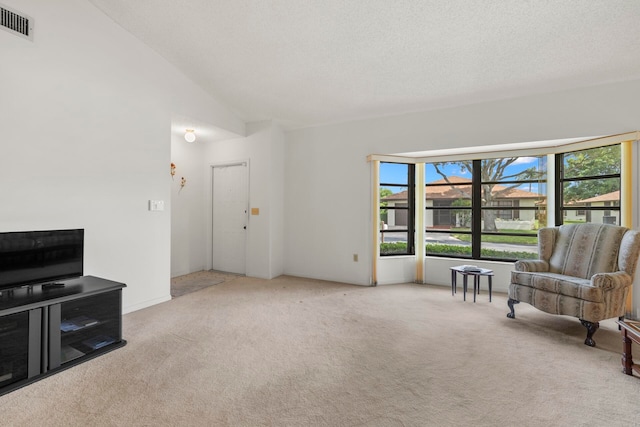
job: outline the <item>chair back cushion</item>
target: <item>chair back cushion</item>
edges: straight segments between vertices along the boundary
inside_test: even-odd
[[[553,251],[549,259],[550,272],[587,279],[597,273],[615,272],[619,270],[618,257],[622,240],[627,228],[614,225],[604,224],[584,223],[586,224],[569,224],[558,227],[555,236],[555,242]]]
[[[633,278],[635,273],[638,261],[640,257],[640,231],[636,230],[630,230],[625,233],[621,243],[618,265],[621,271],[624,271]]]

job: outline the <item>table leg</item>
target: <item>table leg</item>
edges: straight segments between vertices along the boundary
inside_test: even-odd
[[[452,297],[456,291],[457,283],[457,273],[455,270],[451,270],[451,279],[452,293]]]
[[[480,279],[480,275],[474,275],[474,304],[476,301],[476,294],[479,293]]]
[[[628,336],[627,330],[623,328],[622,332],[623,348],[622,358],[621,360],[623,367],[623,372],[628,375],[633,375],[633,363],[631,351],[632,345],[632,340]]]
[[[466,295],[468,283],[467,277],[468,279],[468,275],[463,273],[463,301],[466,301]]]
[[[492,276],[490,275],[488,275],[489,294],[489,302],[491,302],[492,298]]]

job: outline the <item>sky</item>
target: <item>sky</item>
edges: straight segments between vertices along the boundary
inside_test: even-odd
[[[383,184],[407,184],[407,176],[408,166],[404,164],[381,163],[380,170],[380,182]],[[544,155],[542,158],[534,157],[520,157],[505,170],[505,175],[512,175],[532,167],[544,167],[546,159]],[[449,163],[444,166],[439,168],[448,176],[457,176],[471,179],[471,172],[467,170],[462,171],[462,164]],[[427,183],[442,179],[442,175],[438,174],[432,164],[427,163],[425,166],[425,182]],[[527,183],[527,191],[537,192],[537,187],[534,183],[529,190],[530,187]],[[403,190],[396,187],[391,189],[394,193]]]

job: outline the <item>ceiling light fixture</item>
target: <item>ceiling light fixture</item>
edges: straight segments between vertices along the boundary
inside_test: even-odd
[[[186,132],[184,136],[185,140],[190,143],[195,141],[196,139],[195,131],[192,129],[186,129]]]

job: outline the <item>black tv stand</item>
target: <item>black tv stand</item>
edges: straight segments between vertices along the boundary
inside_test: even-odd
[[[65,283],[57,282],[54,282],[50,283],[46,283],[41,285],[43,290],[49,289],[53,289],[63,287],[65,286]]]
[[[126,345],[126,341],[122,337],[122,290],[125,284],[91,276],[84,276],[60,282],[61,286],[32,285],[10,289],[0,294],[0,395],[4,394]]]

